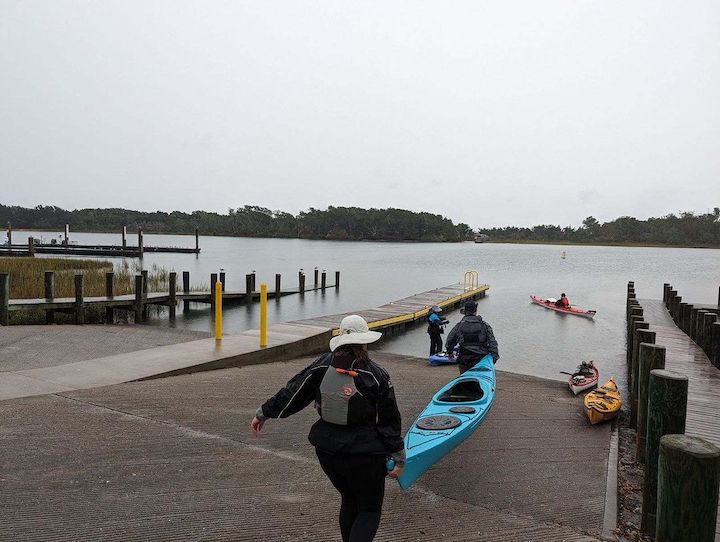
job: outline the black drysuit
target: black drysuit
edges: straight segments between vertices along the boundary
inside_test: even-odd
[[[486,355],[491,354],[495,363],[499,359],[498,346],[491,326],[478,315],[472,314],[466,316],[457,324],[453,328],[448,335],[446,343],[446,351],[451,352],[459,344],[459,354],[457,358],[461,374],[473,366]]]
[[[360,365],[350,353],[337,350],[337,355],[326,354],[292,378],[278,393],[261,406],[262,416],[269,418],[283,418],[300,411],[314,401],[317,410],[322,416],[322,396],[320,388],[327,371],[353,371],[352,382],[357,391],[347,402],[347,425],[331,423],[321,418],[313,424],[308,439],[314,447],[323,470],[341,495],[340,524],[343,542],[370,542],[378,529],[384,494],[387,456],[393,455],[399,459],[404,459],[404,444],[401,435],[401,419],[390,378],[386,371],[371,361]]]

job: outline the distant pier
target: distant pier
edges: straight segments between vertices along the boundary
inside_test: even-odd
[[[37,254],[51,254],[59,256],[75,255],[82,256],[111,257],[125,257],[142,258],[145,253],[169,253],[200,254],[199,237],[199,230],[195,228],[195,247],[146,246],[144,242],[144,234],[142,229],[137,230],[137,245],[127,245],[127,228],[123,226],[121,234],[121,245],[93,244],[80,244],[70,241],[68,224],[66,225],[64,235],[60,237],[60,242],[54,239],[50,242],[44,242],[32,236],[28,237],[27,244],[13,244],[13,235],[12,228],[8,226],[6,244],[0,246],[0,256],[20,256],[31,257]]]

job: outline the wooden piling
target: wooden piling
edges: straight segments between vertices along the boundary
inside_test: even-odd
[[[340,271],[336,271],[335,274],[335,288],[338,289],[339,289],[340,285]]]
[[[664,370],[652,370],[650,374],[648,388],[647,419],[645,461],[641,525],[642,531],[654,536],[656,526],[658,462],[660,439],[665,434],[681,434],[685,432],[688,388],[688,378],[680,373]]]
[[[661,437],[658,465],[658,489],[656,531],[656,542],[714,542],[717,516],[718,498],[720,487],[720,448],[702,438],[676,434],[669,434]]]
[[[10,275],[7,273],[0,273],[0,325],[6,326],[9,325],[9,307],[10,285]]]
[[[254,269],[251,273],[251,284],[252,292],[256,291],[256,272]]]
[[[69,245],[69,224],[65,224],[64,229],[64,245],[67,246]]]
[[[218,274],[213,272],[210,276],[210,294],[211,308],[215,308],[216,296],[216,284],[218,281]],[[221,292],[222,294],[222,289]]]
[[[199,228],[196,227],[195,230],[195,248],[199,253]]]
[[[143,278],[141,274],[135,276],[135,292],[134,308],[135,322],[138,323],[142,321],[143,315]]]
[[[138,231],[138,245],[139,257],[143,259],[144,247],[143,236],[143,232],[141,228],[139,228]]]
[[[636,308],[642,309],[638,301],[633,299],[628,299],[626,307],[626,326],[629,327],[630,320],[632,315],[632,310]]]
[[[672,304],[674,300],[674,299],[678,294],[679,293],[675,290],[671,289],[669,292],[668,296],[668,310],[671,311],[672,309]]]
[[[696,320],[693,340],[698,346],[702,346],[703,340],[704,322],[705,316],[708,311],[702,309],[698,311]]]
[[[248,305],[252,303],[252,294],[253,290],[252,283],[252,275],[250,274],[246,274],[246,297],[245,301]]]
[[[683,317],[683,313],[687,305],[688,304],[684,302],[680,302],[677,308],[677,315],[676,326],[681,329],[682,329]]]
[[[631,379],[630,383],[631,393],[630,415],[631,427],[637,428],[638,410],[639,375],[639,344],[646,343],[655,344],[655,332],[650,331],[646,322],[636,324],[633,342],[633,348],[631,362]]]
[[[299,278],[299,293],[304,296],[305,290],[305,275],[304,273],[300,273]]]
[[[631,318],[634,316],[644,317],[644,311],[642,307],[638,304],[630,307],[629,312],[629,318]]]
[[[173,271],[169,273],[169,298],[168,302],[169,312],[169,319],[174,320],[176,316],[176,311],[177,299],[176,295],[177,285],[177,272]]]
[[[326,270],[322,270],[321,277],[321,290],[323,293],[326,289],[326,277],[327,275]]]
[[[673,319],[677,324],[678,321],[678,314],[679,306],[682,301],[682,297],[679,295],[677,295],[673,298],[671,310],[671,315]]]
[[[123,224],[121,233],[122,241],[122,247],[124,250],[127,246],[126,238],[127,234],[127,228],[125,224],[124,226]]]
[[[29,256],[34,256],[35,252],[35,246],[34,237],[28,237],[28,250]]]
[[[712,326],[711,331],[711,352],[710,359],[713,365],[720,368],[720,321],[716,321]]]
[[[664,283],[663,286],[663,303],[667,306],[669,294],[671,287],[669,283]]]
[[[697,324],[698,314],[701,309],[693,307],[691,311],[689,328],[686,334],[694,341],[696,337],[696,328]]]
[[[147,299],[148,287],[148,270],[142,270],[141,275],[143,280],[142,295],[143,299]],[[148,308],[149,308],[147,303],[143,303],[143,312],[142,317],[143,321],[146,321],[148,317]]]
[[[221,283],[222,292],[224,293],[226,290],[226,275],[224,271],[219,272],[219,280]]]
[[[627,337],[626,342],[626,351],[627,373],[628,383],[630,383],[632,372],[632,347],[634,331],[634,326],[638,323],[644,322],[643,317],[634,315],[630,319],[628,323],[629,328]],[[650,327],[649,325],[645,325],[644,328]]]
[[[182,277],[183,283],[183,293],[187,295],[190,293],[190,275],[189,271],[183,271]],[[189,312],[190,302],[186,300],[183,300],[183,312]]]
[[[106,278],[106,297],[112,299],[114,296],[114,272],[106,272],[105,276]],[[106,307],[105,312],[105,322],[111,324],[114,322],[114,313],[112,307]]]
[[[702,336],[700,345],[701,347],[708,357],[711,355],[712,349],[712,328],[713,324],[717,321],[717,315],[713,312],[707,311],[704,316],[702,330]]]
[[[44,271],[44,296],[46,300],[50,301],[54,299],[54,271]]]
[[[314,270],[314,286],[317,287],[318,285],[319,271],[318,267],[315,267]]]
[[[639,368],[638,391],[637,423],[636,444],[636,457],[638,462],[644,463],[646,455],[646,440],[649,378],[652,370],[661,369],[665,369],[665,361],[666,351],[665,347],[654,344],[642,342],[639,346]]]
[[[693,307],[693,304],[684,304],[683,311],[681,319],[681,328],[685,333],[689,335],[688,331],[690,327],[690,318]]]
[[[275,274],[275,300],[279,300],[281,296],[281,274]]]
[[[84,274],[76,274],[74,277],[75,294],[74,315],[74,324],[84,324],[85,320],[84,295]]]
[[[633,335],[633,326],[636,322],[640,322],[644,321],[643,316],[635,312],[633,312],[628,320],[627,327],[626,343],[627,349],[627,353],[626,357],[628,364],[631,360],[632,349]],[[636,309],[632,309],[635,311]]]
[[[12,227],[10,222],[8,222],[7,229],[7,231],[8,249],[11,250],[12,242]]]
[[[45,271],[44,276],[44,294],[46,301],[52,301],[54,298],[54,271]],[[54,311],[49,309],[45,311],[45,316],[46,324],[54,324]]]
[[[642,320],[644,313],[642,307],[638,306],[631,306],[629,310],[627,322],[627,329],[626,336],[627,334],[628,345],[630,345],[632,340],[632,331],[631,327],[633,319],[636,318]]]

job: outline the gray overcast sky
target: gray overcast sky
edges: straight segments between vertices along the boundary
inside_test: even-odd
[[[473,226],[550,223],[578,225],[589,214],[606,221],[621,215],[657,216],[680,210],[704,211],[720,204],[720,7],[716,0],[687,2],[651,0],[553,1],[311,1],[0,0],[0,203],[24,205],[53,204],[65,207],[122,207],[146,210],[216,210],[252,204],[294,212],[331,205],[390,206],[440,213]]]

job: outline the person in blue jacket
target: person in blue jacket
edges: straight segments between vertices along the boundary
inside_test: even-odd
[[[443,347],[443,343],[441,335],[444,333],[444,326],[449,322],[445,319],[438,316],[443,310],[438,306],[431,307],[427,318],[428,324],[427,332],[430,336],[430,356],[441,352]]]

